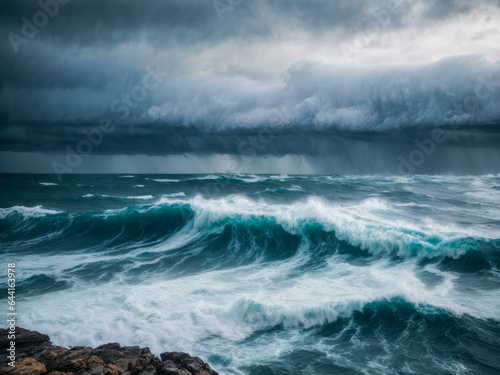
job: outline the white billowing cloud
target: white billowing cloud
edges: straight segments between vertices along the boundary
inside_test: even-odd
[[[452,124],[488,124],[500,119],[500,62],[493,62],[480,55],[451,57],[432,63],[380,64],[375,65],[357,64],[333,64],[310,61],[299,62],[284,72],[281,83],[269,84],[241,77],[226,78],[190,79],[173,81],[153,96],[154,104],[136,118],[136,122],[153,120],[159,123],[193,125],[208,130],[224,130],[238,128],[257,128],[265,126],[297,126],[316,129],[379,130]]]
[[[145,99],[129,108],[130,114],[122,121],[138,135],[153,131],[150,127],[141,129],[141,124],[157,123],[153,129],[161,129],[172,125],[193,126],[204,131],[213,132],[238,129],[255,129],[279,126],[318,130],[331,129],[357,131],[380,131],[405,128],[463,124],[474,126],[492,123],[500,119],[500,61],[492,61],[481,55],[464,55],[427,63],[356,64],[335,64],[311,60],[303,60],[294,64],[283,73],[279,81],[261,81],[242,76],[205,75],[196,77],[168,76],[159,88],[148,93]],[[94,90],[90,88],[56,88],[41,91],[37,88],[20,90],[7,99],[16,103],[17,110],[11,117],[18,122],[44,121],[48,124],[68,121],[88,123],[110,115],[113,101],[124,106],[123,97],[132,90],[124,84],[119,89],[109,86]],[[143,77],[136,73],[138,83]],[[16,96],[22,96],[24,100],[16,100]]]

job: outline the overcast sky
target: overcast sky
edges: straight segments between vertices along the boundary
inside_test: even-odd
[[[375,1],[333,0],[58,0],[1,0],[0,5],[0,31],[3,37],[0,49],[0,171],[76,173],[95,172],[145,172],[380,173],[499,173],[500,157],[500,0]]]

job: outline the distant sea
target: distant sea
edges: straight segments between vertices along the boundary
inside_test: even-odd
[[[94,346],[109,342],[150,347],[155,354],[167,351],[184,351],[208,361],[221,374],[500,374],[500,176],[417,176],[407,177],[383,175],[337,176],[223,175],[63,175],[0,175],[0,255],[4,276],[0,291],[3,310],[7,313],[7,262],[16,262],[18,325],[49,334],[55,344],[66,346],[85,345]]]

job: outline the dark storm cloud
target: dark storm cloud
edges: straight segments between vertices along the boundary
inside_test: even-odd
[[[455,128],[449,146],[490,147],[498,142],[500,64],[478,55],[453,57],[430,63],[400,64],[332,64],[309,59],[308,44],[336,43],[332,49],[353,38],[366,32],[388,34],[426,25],[440,25],[486,6],[497,6],[499,2],[450,0],[436,1],[289,0],[269,1],[259,0],[237,3],[220,18],[212,0],[86,0],[72,0],[59,6],[57,14],[38,30],[36,37],[18,45],[18,54],[12,47],[12,32],[22,37],[23,16],[30,21],[41,8],[37,1],[3,0],[0,4],[0,30],[2,37],[0,67],[0,151],[65,153],[68,146],[74,148],[84,137],[82,131],[95,129],[102,118],[111,118],[115,128],[92,153],[102,155],[125,154],[169,155],[178,154],[297,155],[350,154],[350,148],[374,144],[378,151],[390,147],[401,154],[412,148],[415,139],[429,137],[434,127]],[[268,57],[280,43],[297,43],[302,38],[302,60],[289,62],[278,74],[270,73],[274,64],[244,64],[258,53]],[[163,71],[161,86],[147,92],[143,100],[130,102],[130,96],[148,74],[149,68]],[[481,79],[488,83],[476,92]],[[471,97],[477,100],[465,110]],[[382,43],[372,38],[370,44]]]
[[[401,21],[410,19],[409,15],[415,15],[414,9],[422,7],[420,23],[434,19],[442,21],[461,13],[467,13],[474,7],[484,3],[499,4],[496,0],[470,2],[465,0],[444,0],[426,1],[388,0],[373,2],[362,0],[279,0],[269,1],[263,0],[226,2],[221,0],[221,4],[234,4],[238,11],[223,11],[224,20],[222,24],[214,7],[214,0],[145,0],[141,1],[127,0],[66,0],[68,4],[60,6],[61,16],[54,17],[45,29],[42,38],[81,45],[100,43],[115,44],[143,37],[154,43],[211,41],[240,37],[246,38],[265,37],[275,34],[281,29],[299,28],[315,32],[319,32],[331,29],[343,29],[347,32],[355,31],[354,27],[359,21],[377,11],[388,9],[393,13],[391,28],[398,28],[406,26]],[[40,9],[39,0],[3,0],[0,6],[0,19],[3,31],[14,31],[21,26],[21,17],[29,18]],[[51,0],[42,0],[45,4]]]
[[[291,154],[315,156],[340,154],[347,155],[353,146],[365,145],[385,153],[390,149],[389,153],[399,155],[417,147],[414,142],[432,138],[432,129],[410,129],[394,131],[374,132],[364,131],[360,132],[342,131],[331,129],[317,131],[294,127],[280,130],[258,129],[254,130],[243,129],[206,132],[194,127],[171,126],[159,127],[155,124],[143,125],[141,134],[132,134],[122,129],[115,131],[111,137],[105,139],[95,150],[94,154],[110,155],[117,154],[141,154],[154,156],[183,154],[190,153],[203,155],[218,154],[231,154],[247,156],[270,155],[279,157]],[[75,151],[79,142],[88,139],[80,133],[83,129],[90,132],[97,127],[91,123],[77,128],[68,124],[55,126],[48,129],[40,124],[32,124],[21,131],[31,134],[27,139],[16,134],[11,136],[4,134],[1,151],[10,151],[67,152],[68,145]],[[455,130],[448,126],[441,127],[445,134],[447,147],[494,148],[500,143],[500,124],[490,124],[480,127]]]
[[[131,0],[72,0],[66,5],[60,5],[60,15],[50,20],[40,37],[56,43],[67,43],[81,46],[109,44],[113,45],[143,38],[149,43],[160,47],[174,43],[214,43],[233,38],[251,39],[256,38],[266,38],[294,28],[317,32],[332,29],[341,29],[352,32],[354,25],[371,11],[385,5],[393,7],[396,2],[388,0],[375,7],[369,2],[361,0],[342,0],[338,1],[316,0],[242,1],[231,11],[222,10],[223,22],[221,22],[212,0],[144,0],[139,2]],[[0,6],[0,20],[3,32],[20,30],[22,17],[28,18],[41,9],[37,1],[4,0]],[[402,9],[410,9],[410,2],[400,2],[395,20],[403,16]],[[393,22],[393,27],[401,26],[400,22]],[[222,5],[228,2],[221,0]]]
[[[115,129],[95,153],[116,153],[176,154],[189,152],[202,153],[239,153],[237,146],[252,134],[272,133],[274,139],[271,146],[256,149],[259,154],[315,153],[327,151],[328,147],[320,147],[323,137],[351,137],[354,133],[367,134],[363,141],[377,138],[370,134],[428,129],[439,126],[468,128],[500,123],[500,64],[475,55],[443,59],[435,63],[366,65],[330,64],[306,61],[294,65],[282,75],[282,82],[272,84],[241,77],[172,77],[157,67],[148,69],[164,76],[157,89],[148,91],[140,86],[144,76],[137,69],[123,75],[119,86],[99,84],[99,79],[93,80],[93,68],[87,68],[89,78],[80,86],[59,86],[53,83],[50,89],[42,90],[36,85],[21,89],[12,87],[2,103],[12,111],[4,111],[7,121],[1,130],[3,150],[64,151],[66,145],[77,142],[82,138],[82,130],[94,128],[102,118],[112,118]],[[69,76],[63,82],[70,82],[71,70],[61,70]],[[134,100],[134,94],[145,94],[139,100]],[[108,64],[109,75],[116,74]]]

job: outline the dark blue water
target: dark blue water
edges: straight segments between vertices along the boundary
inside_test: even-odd
[[[135,175],[71,175],[59,180],[53,175],[1,175],[0,234],[2,264],[17,262],[17,303],[20,325],[47,333],[57,345],[97,345],[109,342],[150,347],[157,354],[178,349],[201,357],[223,374],[498,374],[500,370],[500,177],[361,176]],[[6,307],[6,283],[0,292]]]

